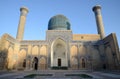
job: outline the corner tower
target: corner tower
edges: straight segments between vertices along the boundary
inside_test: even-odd
[[[28,9],[25,7],[21,7],[20,9],[21,15],[20,13],[20,18],[18,28],[16,39],[20,41],[21,40],[23,39],[24,33],[24,29],[26,20],[27,12],[28,14]]]
[[[101,6],[99,5],[97,5],[92,8],[94,9],[92,9],[95,14],[97,27],[98,33],[98,35],[99,33],[102,40],[105,36],[104,27],[102,19],[101,10]]]

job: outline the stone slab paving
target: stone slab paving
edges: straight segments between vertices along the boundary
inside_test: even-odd
[[[44,78],[47,79],[72,79],[70,78]]]
[[[113,74],[109,73],[111,74],[105,73],[100,74],[102,75],[112,77],[116,78],[120,78],[120,75]]]
[[[111,79],[120,79],[120,73],[113,74],[110,72],[111,73],[107,72],[109,73],[99,72],[93,72],[94,75],[98,75],[106,79],[106,78]]]
[[[22,78],[26,75],[33,74],[53,74],[53,76],[38,76],[35,78],[33,79],[84,79],[77,76],[72,76],[66,77],[65,74],[87,74],[94,77],[92,78],[95,79],[120,79],[120,74],[119,73],[117,74],[118,73],[114,74],[110,72],[111,73],[106,72],[108,73],[101,72],[97,72],[93,71],[95,72],[90,71],[86,71],[76,70],[47,70],[45,71],[24,71],[18,72],[20,71],[16,72],[18,71],[14,72],[11,73],[10,71],[9,74],[6,70],[6,73],[4,70],[3,74],[1,70],[0,72],[1,74],[0,75],[0,79],[11,79]],[[86,77],[85,79],[87,79]]]

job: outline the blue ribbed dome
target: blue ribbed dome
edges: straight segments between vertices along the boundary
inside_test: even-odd
[[[70,30],[70,23],[68,19],[63,15],[55,15],[57,16],[53,16],[49,21],[48,26],[48,30]]]

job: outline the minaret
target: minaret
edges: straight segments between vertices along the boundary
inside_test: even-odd
[[[21,15],[20,13],[20,18],[18,28],[16,39],[20,41],[21,40],[23,39],[24,33],[24,29],[26,20],[27,12],[28,14],[28,9],[25,7],[21,7],[20,9]]]
[[[98,35],[99,33],[102,40],[105,36],[104,27],[102,19],[101,10],[101,6],[99,5],[97,5],[92,8],[94,9],[92,9],[95,14],[97,27],[98,33]]]

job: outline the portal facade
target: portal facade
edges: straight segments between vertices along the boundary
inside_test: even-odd
[[[63,15],[58,15],[54,16],[49,20],[48,25],[48,29],[46,32],[46,39],[44,40],[23,40],[24,30],[25,23],[27,14],[29,12],[27,8],[25,7],[20,8],[20,19],[18,27],[18,32],[16,38],[16,39],[11,36],[8,34],[4,34],[0,39],[0,69],[17,70],[44,70],[59,69],[78,70],[116,70],[120,69],[120,54],[116,36],[115,33],[111,33],[110,35],[106,36],[105,35],[103,23],[102,21],[101,8],[99,5],[93,6],[93,10],[95,14],[98,32],[98,34],[73,34],[71,29],[71,25],[68,19]]]

